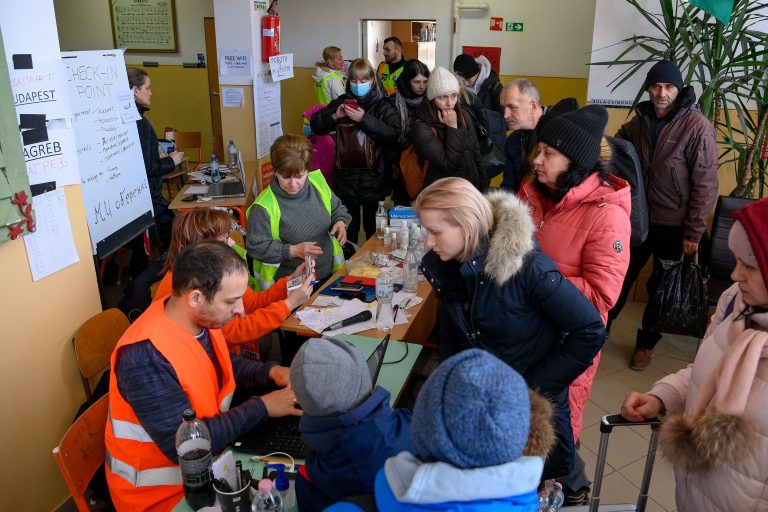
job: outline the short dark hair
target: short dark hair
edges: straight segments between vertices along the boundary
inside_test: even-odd
[[[385,44],[389,42],[393,42],[397,47],[402,49],[402,44],[401,40],[397,37],[396,36],[392,36],[387,38],[386,38],[383,43],[384,44]]]
[[[173,295],[177,296],[193,290],[201,291],[206,300],[210,302],[219,290],[224,277],[230,275],[242,272],[247,272],[245,261],[231,248],[223,242],[216,240],[203,240],[186,246],[176,258],[172,272],[172,285]]]
[[[131,67],[127,67],[127,74],[129,85],[129,89],[135,87],[140,88],[145,83],[148,73],[144,70],[139,68]]]

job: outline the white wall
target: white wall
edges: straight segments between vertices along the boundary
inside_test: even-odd
[[[105,0],[53,0],[60,43],[62,51],[79,50],[109,49],[114,48],[109,10],[110,3]],[[140,64],[144,61],[155,61],[162,65],[180,65],[184,62],[196,62],[198,53],[205,53],[205,43],[203,17],[213,17],[213,0],[176,0],[176,28],[179,53],[125,53],[125,59],[128,64]]]
[[[376,67],[378,63],[384,60],[382,49],[385,39],[391,36],[391,21],[379,21],[369,20],[367,23],[367,51],[365,57]],[[344,58],[349,59],[346,54]]]

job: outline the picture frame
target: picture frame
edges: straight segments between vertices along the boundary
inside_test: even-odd
[[[127,52],[138,53],[178,53],[178,48],[175,4],[175,0],[106,0],[109,2],[113,41],[115,48],[125,48]]]

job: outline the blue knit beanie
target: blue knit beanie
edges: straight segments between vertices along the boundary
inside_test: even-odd
[[[446,462],[463,469],[497,465],[513,461],[521,455],[528,439],[531,411],[527,385],[522,377],[509,366],[488,352],[478,349],[468,349],[442,362],[424,384],[416,400],[411,423],[411,437],[418,457],[425,462]]]

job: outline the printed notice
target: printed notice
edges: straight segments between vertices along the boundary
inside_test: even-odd
[[[64,190],[62,188],[33,197],[32,201],[36,219],[36,231],[23,237],[27,251],[33,281],[37,281],[79,261],[68,215]]]
[[[269,154],[269,149],[276,138],[282,135],[281,112],[280,84],[272,81],[269,77],[254,79],[254,97],[257,137],[257,158],[261,158]]]
[[[241,76],[252,76],[251,65],[251,56],[249,52],[245,51],[222,51],[220,57],[220,71],[221,75],[226,76],[236,75]]]
[[[224,107],[233,108],[240,108],[243,106],[244,96],[244,92],[242,88],[222,87],[223,105]]]
[[[293,53],[283,54],[269,57],[269,61],[272,80],[275,82],[294,77],[293,64]]]
[[[115,91],[115,97],[119,113],[123,123],[135,122],[142,118],[141,117],[136,106],[133,93],[130,89],[126,91]]]

